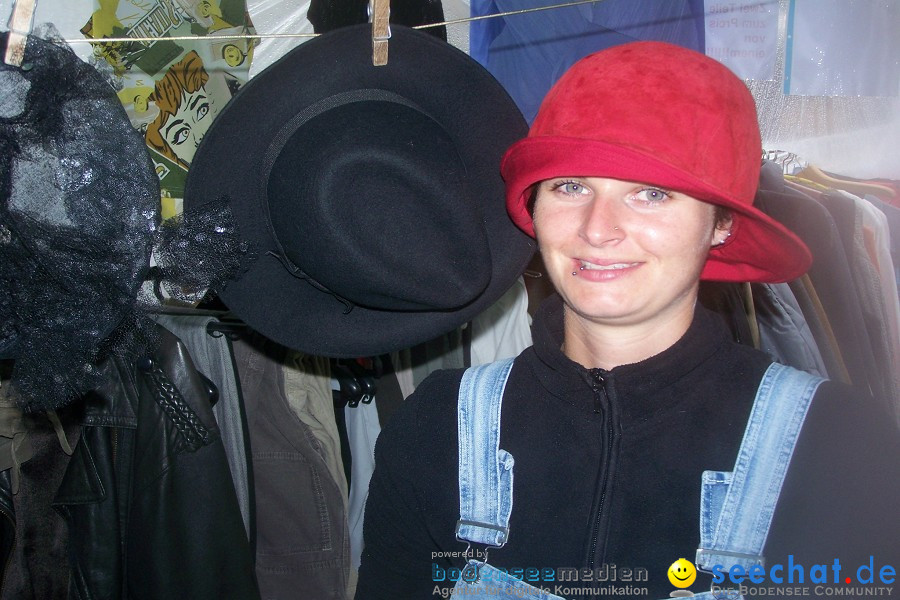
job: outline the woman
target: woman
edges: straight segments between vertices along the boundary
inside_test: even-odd
[[[439,371],[423,382],[381,434],[366,512],[365,546],[357,598],[423,598],[466,594],[481,598],[569,598],[638,595],[651,598],[744,585],[762,588],[744,594],[767,595],[774,586],[806,587],[806,595],[822,595],[814,586],[862,584],[871,558],[874,585],[887,585],[899,563],[897,432],[861,392],[775,365],[765,354],[733,342],[718,317],[697,304],[699,280],[788,282],[810,266],[810,253],[796,236],[752,206],[760,165],[761,146],[753,100],[744,84],[725,67],[699,53],[659,42],[634,42],[596,53],[575,64],[549,92],[527,138],[509,148],[502,165],[510,217],[536,239],[556,294],[542,304],[533,325],[534,344],[513,361],[475,378],[473,372]],[[680,557],[713,573],[686,573]]]

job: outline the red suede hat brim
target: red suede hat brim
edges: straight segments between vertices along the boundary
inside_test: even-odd
[[[700,278],[706,280],[742,282],[786,282],[797,278],[807,271],[812,262],[812,255],[806,246],[793,232],[755,207],[739,200],[695,177],[642,152],[599,141],[555,136],[528,137],[513,144],[504,157],[501,168],[507,187],[507,206],[511,219],[526,233],[535,236],[532,220],[527,208],[531,187],[538,182],[563,175],[605,177],[647,183],[687,194],[697,199],[731,209],[733,217],[732,234],[724,244],[712,248]]]
[[[708,280],[751,282],[785,282],[801,276],[811,264],[811,254],[801,240],[779,223],[752,206],[761,164],[761,142],[754,100],[744,82],[722,64],[698,52],[663,42],[630,42],[589,55],[572,66],[548,92],[526,138],[513,144],[505,155],[500,169],[507,185],[507,209],[515,224],[534,237],[528,203],[531,187],[542,180],[562,176],[605,177],[655,185],[731,209],[733,217],[731,235],[724,244],[712,248],[701,277]]]

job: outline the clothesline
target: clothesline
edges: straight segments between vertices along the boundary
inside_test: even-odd
[[[269,34],[235,34],[221,35],[213,34],[202,36],[169,36],[127,37],[81,38],[63,40],[67,43],[103,43],[136,42],[175,41],[203,41],[253,39],[282,38],[315,37],[321,34],[313,33],[287,33],[281,34],[271,33]],[[537,7],[451,20],[410,27],[414,29],[424,29],[442,26],[463,24],[492,18],[503,17],[600,2],[605,0],[578,0],[571,2],[542,7]]]

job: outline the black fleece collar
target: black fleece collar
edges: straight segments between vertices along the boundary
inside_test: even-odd
[[[645,421],[650,414],[666,407],[659,404],[660,391],[683,379],[684,375],[704,364],[718,353],[722,346],[730,342],[726,329],[719,316],[697,303],[693,320],[686,333],[672,346],[660,353],[637,363],[618,366],[609,371],[598,370],[608,385],[614,386],[623,424],[633,420]],[[542,303],[535,317],[532,329],[534,350],[537,356],[549,369],[538,369],[539,379],[550,394],[571,400],[591,388],[591,371],[567,357],[561,350],[563,339],[563,303],[560,295],[554,294]]]

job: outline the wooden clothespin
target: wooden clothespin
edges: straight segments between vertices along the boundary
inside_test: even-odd
[[[21,68],[23,62],[27,36],[31,31],[36,0],[16,0],[14,8],[9,23],[9,31],[6,50],[4,57],[4,63]]]
[[[388,41],[391,36],[389,19],[390,15],[390,0],[369,0],[369,10],[370,20],[372,24],[373,65],[378,66],[386,65],[388,61]]]

